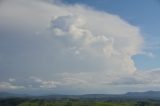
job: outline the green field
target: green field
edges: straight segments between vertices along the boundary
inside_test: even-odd
[[[149,102],[85,102],[75,101],[77,102],[70,101],[66,102],[68,101],[55,101],[57,102],[48,101],[40,102],[42,101],[32,102],[26,101],[28,102],[24,102],[18,105],[19,106],[160,106],[160,104]]]
[[[48,99],[50,100],[44,99],[28,99],[16,98],[13,98],[9,99],[4,99],[0,100],[0,106],[160,106],[160,102],[158,101],[153,101],[149,100],[145,101],[126,101],[128,100],[124,101],[98,101],[82,100],[72,100],[68,99],[62,100],[56,100]]]
[[[130,102],[126,103],[121,103],[107,102],[66,102],[62,101],[50,102],[52,101],[48,102],[44,101],[46,102],[24,102],[18,105],[19,106],[135,106],[135,103],[128,103]]]

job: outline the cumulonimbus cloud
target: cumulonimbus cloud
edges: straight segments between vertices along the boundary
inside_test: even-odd
[[[20,73],[18,75],[14,74],[14,78],[15,77],[25,76],[25,78],[32,76],[38,76],[44,79],[52,79],[50,80],[35,82],[32,84],[39,83],[39,87],[46,89],[49,88],[53,88],[55,89],[59,86],[74,86],[72,87],[79,86],[88,89],[95,88],[101,86],[112,85],[121,84],[119,85],[128,84],[140,84],[153,83],[151,82],[145,82],[151,77],[145,77],[149,74],[140,74],[138,70],[135,66],[132,57],[137,54],[142,53],[143,42],[143,38],[138,27],[130,24],[117,15],[109,14],[111,13],[97,11],[90,8],[86,6],[78,5],[65,5],[62,3],[58,4],[47,2],[35,0],[31,0],[25,1],[18,0],[12,1],[7,0],[0,5],[0,27],[2,27],[7,31],[17,32],[13,34],[8,33],[4,36],[1,36],[5,42],[11,42],[6,46],[4,42],[2,42],[3,46],[1,49],[5,51],[0,54],[2,58],[1,65],[5,65],[10,68],[3,67],[8,70],[5,77],[10,77],[11,73]],[[10,48],[15,48],[16,52],[15,50]],[[47,85],[51,84],[52,86]],[[2,48],[6,48],[5,50]],[[6,51],[8,54],[7,56]]]

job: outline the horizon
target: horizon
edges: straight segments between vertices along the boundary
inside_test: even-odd
[[[141,91],[133,92],[119,93],[100,93],[102,94],[98,93],[94,94],[95,93],[89,94],[91,93],[86,94],[88,93],[82,94],[69,94],[65,93],[67,94],[55,93],[45,93],[39,94],[41,93],[36,94],[32,93],[21,93],[7,92],[0,92],[0,94],[4,93],[5,94],[10,94],[13,95],[11,94],[16,95],[21,95],[34,96],[50,96],[54,95],[52,96],[57,95],[58,95],[62,96],[60,95],[64,96],[62,95],[70,96],[77,96],[90,95],[126,95],[132,93],[130,94],[134,93],[132,94],[137,93],[144,93],[153,92],[151,93],[155,92],[153,93],[157,92],[155,93],[159,92],[160,92],[160,91],[155,91],[149,90],[151,91]]]
[[[134,92],[157,91],[160,89],[160,41],[160,29],[159,31],[160,24],[159,20],[160,16],[160,2],[157,0],[133,0],[124,0],[120,1],[114,0],[75,0],[16,0],[12,1],[8,0],[1,0],[0,3],[0,78],[0,92],[9,92],[29,94],[51,94],[49,93],[63,94],[124,94],[128,92]]]

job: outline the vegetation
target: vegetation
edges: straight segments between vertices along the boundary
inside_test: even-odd
[[[130,101],[93,101],[87,100],[83,101],[85,100],[73,99],[63,99],[59,100],[51,99],[28,99],[16,98],[13,98],[9,99],[1,99],[0,102],[0,106],[160,106],[160,102],[158,101],[149,100],[145,101],[134,101],[136,100]]]

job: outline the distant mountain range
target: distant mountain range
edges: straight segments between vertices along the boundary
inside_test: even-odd
[[[65,98],[80,99],[89,99],[104,100],[114,100],[112,99],[117,100],[115,99],[119,100],[134,99],[140,100],[140,99],[144,100],[145,99],[149,99],[160,100],[160,91],[149,91],[145,92],[129,92],[125,94],[92,94],[76,95],[65,95],[57,94],[45,95],[37,96],[31,95],[21,94],[17,94],[5,92],[0,92],[0,98],[11,98],[15,97],[24,98],[31,98],[46,99],[60,99]]]
[[[6,92],[0,92],[0,98],[6,98],[19,97],[29,97],[29,95],[25,94],[18,94]]]
[[[124,95],[131,97],[145,98],[152,98],[150,99],[155,98],[160,98],[160,91],[149,91],[145,92],[129,92]]]

